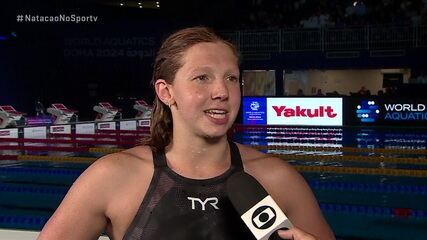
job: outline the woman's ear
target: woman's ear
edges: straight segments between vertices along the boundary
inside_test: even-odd
[[[171,90],[171,85],[166,82],[166,80],[162,79],[157,79],[155,83],[155,90],[158,97],[163,103],[169,106],[174,104],[173,93],[172,88]]]

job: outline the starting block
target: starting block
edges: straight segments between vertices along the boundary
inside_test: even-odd
[[[96,117],[95,121],[113,121],[117,114],[118,115],[119,115],[121,119],[121,112],[120,114],[121,109],[119,108],[114,107],[108,102],[100,102],[99,105],[94,106],[93,109],[95,111],[98,113]]]
[[[4,106],[0,106],[0,128],[4,128],[8,126],[16,127],[17,126],[17,122],[22,119],[25,114],[25,113],[17,111],[11,106],[9,105],[2,105]]]
[[[148,105],[144,100],[136,100],[134,105],[133,108],[138,111],[137,115],[136,116],[137,119],[147,119],[151,118],[152,110],[152,106]]]
[[[76,118],[76,123],[78,118],[77,113],[78,111],[67,108],[64,104],[56,103],[55,103],[50,106],[52,107],[47,108],[47,112],[54,116],[55,118],[54,124],[68,124],[71,120],[71,119],[74,115]]]

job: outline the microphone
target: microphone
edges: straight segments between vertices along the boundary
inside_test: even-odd
[[[250,230],[257,240],[279,239],[276,233],[278,229],[288,228],[288,229],[293,227],[293,225],[273,199],[255,178],[248,174],[242,171],[239,171],[230,176],[226,184],[227,193],[232,204],[246,225]]]

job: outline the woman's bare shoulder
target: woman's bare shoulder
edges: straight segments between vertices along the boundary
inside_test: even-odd
[[[240,144],[237,144],[241,155],[244,166],[246,171],[253,173],[261,172],[261,173],[265,172],[269,172],[273,170],[278,171],[285,171],[293,168],[283,160],[272,155],[264,153],[249,146]]]
[[[134,176],[149,172],[153,169],[153,162],[151,150],[148,146],[138,146],[133,148],[122,151],[104,156],[94,162],[85,172],[85,174],[93,175],[92,177],[96,178],[98,177],[103,178],[107,182],[113,182],[118,183],[118,181],[127,179]]]
[[[248,146],[238,145],[242,158],[245,172],[255,177],[272,196],[278,198],[279,201],[286,203],[293,200],[292,198],[297,194],[290,195],[285,193],[295,191],[299,192],[303,189],[308,189],[306,182],[296,169],[284,160],[274,156],[260,152]],[[289,206],[289,204],[285,204],[283,205]]]
[[[138,197],[143,197],[146,189],[149,184],[153,170],[151,154],[148,147],[141,146],[117,153],[107,155],[97,160],[83,172],[73,184],[61,204],[47,223],[38,239],[93,239],[101,233],[110,222],[116,230],[124,228],[129,224],[125,220],[131,218],[138,207]],[[73,226],[72,229],[67,226]]]

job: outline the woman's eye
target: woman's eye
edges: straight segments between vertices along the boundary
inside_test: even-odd
[[[202,76],[197,76],[195,79],[202,81],[204,81],[208,80],[208,77],[205,75],[200,75]]]
[[[238,77],[234,76],[229,76],[228,75],[227,80],[234,82],[237,82],[239,80]]]

